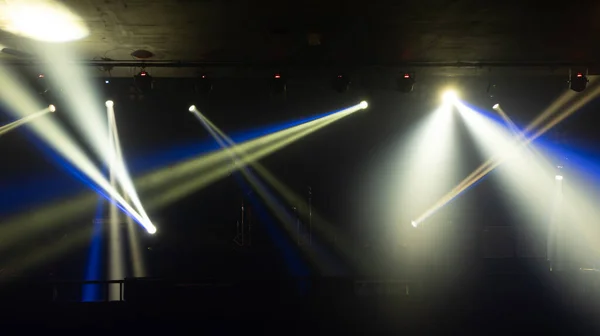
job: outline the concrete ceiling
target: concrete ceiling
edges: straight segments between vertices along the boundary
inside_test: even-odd
[[[600,20],[596,20],[600,13],[600,3],[595,1],[549,2],[519,2],[459,0],[405,1],[380,0],[362,1],[332,1],[316,0],[306,1],[256,0],[252,1],[232,0],[67,0],[61,1],[84,19],[91,33],[86,39],[74,43],[83,60],[97,60],[102,57],[118,60],[132,61],[131,52],[137,49],[149,50],[155,54],[151,61],[192,61],[245,64],[297,64],[302,63],[350,66],[363,64],[389,66],[411,63],[432,65],[457,62],[483,62],[483,65],[537,63],[588,64],[592,67],[600,56]],[[0,45],[31,53],[31,41],[0,31]],[[156,70],[163,75],[181,75],[171,70]],[[2,61],[21,61],[13,56],[2,55]]]

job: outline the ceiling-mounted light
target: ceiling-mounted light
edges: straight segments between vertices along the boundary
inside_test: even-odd
[[[134,82],[138,90],[142,92],[148,92],[152,90],[153,88],[153,79],[151,75],[146,71],[145,70],[141,70],[138,74],[134,76]]]
[[[339,74],[334,77],[332,82],[332,86],[334,90],[340,93],[347,91],[349,89],[351,82],[347,75]]]
[[[587,85],[589,81],[586,75],[581,72],[577,72],[573,74],[572,73],[570,80],[570,89],[576,92],[581,92],[585,90]]]
[[[49,93],[50,91],[50,87],[46,77],[44,73],[39,73],[36,78],[35,81],[35,86],[37,90],[40,95],[45,95]]]
[[[400,92],[405,93],[409,93],[413,91],[414,86],[415,82],[414,75],[410,73],[405,72],[400,75],[397,79],[397,87]]]
[[[270,81],[270,89],[272,93],[277,94],[281,94],[286,92],[287,90],[287,81],[285,77],[280,73],[275,73]]]
[[[211,78],[207,75],[203,74],[198,77],[197,77],[194,85],[194,89],[196,93],[205,94],[209,93],[212,91],[213,87],[213,82]]]

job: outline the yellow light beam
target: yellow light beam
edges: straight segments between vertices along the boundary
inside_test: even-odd
[[[477,170],[472,173],[453,189],[439,200],[429,209],[416,219],[414,222],[419,224],[453,199],[458,195],[490,172],[504,162],[509,153],[496,156],[489,160],[490,164],[480,166]],[[595,87],[594,89],[585,91],[586,94],[562,112],[557,115],[550,121],[533,134],[530,138],[525,138],[525,131],[520,133],[515,142],[514,151],[519,149],[533,141],[563,120],[574,113],[597,96],[600,92],[600,87]],[[528,126],[527,130],[531,129]]]
[[[65,200],[57,201],[30,211],[10,217],[2,221],[0,228],[0,252],[18,242],[22,239],[35,233],[48,229],[55,228],[59,225],[65,225],[70,221],[75,220],[93,212],[97,202],[97,194],[92,192],[86,192]],[[178,185],[175,181],[184,184],[189,180],[195,181],[196,185],[204,186],[228,174],[228,170],[222,168],[230,166],[229,154],[222,149],[202,156],[187,160],[169,167],[161,168],[136,179],[135,183],[140,191],[148,193],[155,191],[162,193],[161,188],[167,185]],[[236,148],[249,152],[267,148],[276,142],[333,118],[335,113],[312,121],[241,143]],[[166,194],[156,196],[146,203],[147,208],[157,208],[163,202],[160,198],[167,199],[172,195],[184,195],[195,190],[191,185],[187,188],[175,189],[169,189]],[[198,181],[198,173],[206,172],[210,174],[203,183]]]
[[[130,261],[133,268],[133,277],[143,277],[147,276],[146,272],[145,261],[143,257],[140,241],[139,235],[137,230],[137,226],[130,217],[126,217],[126,222],[128,235],[128,239],[130,248]]]
[[[5,125],[1,126],[0,127],[0,135],[2,135],[10,131],[26,124],[54,110],[49,107],[47,108],[42,110],[26,116],[20,119]]]
[[[317,211],[313,207],[311,214],[313,218],[313,228],[318,235],[326,239],[330,247],[339,248],[343,252],[346,257],[357,257],[360,255],[352,253],[352,246],[331,224],[319,215]],[[265,167],[258,161],[252,161],[249,164],[259,175],[263,179],[281,195],[287,203],[297,205],[297,209],[304,215],[308,215],[306,200],[300,197],[279,180]],[[236,146],[235,142],[205,116],[196,110],[198,116],[204,120],[215,132],[231,146]],[[354,262],[359,264],[363,268],[367,266],[367,261],[362,258],[355,258]],[[244,157],[249,154],[238,150],[237,155]],[[286,218],[283,214],[279,214],[280,220]],[[261,195],[264,200],[270,199],[268,197]],[[276,208],[273,204],[271,207]]]
[[[204,187],[229,174],[228,165],[220,167],[214,167],[210,170],[201,174],[197,177],[184,181],[176,186],[171,188],[148,200],[147,204],[149,208],[160,207],[176,201]],[[236,162],[237,167],[242,167],[253,161],[260,159],[272,153],[281,149],[307,135],[332,123],[345,115],[345,114],[336,113],[308,123],[308,126],[299,131],[291,132],[288,137],[259,149],[242,158]],[[240,151],[245,147],[241,145],[232,150],[236,151]],[[228,152],[223,153],[229,156]]]
[[[68,253],[72,253],[74,249],[82,247],[90,241],[92,226],[88,225],[85,225],[69,233],[59,240],[47,245],[37,247],[26,253],[20,254],[10,258],[4,266],[5,269],[15,270],[20,273],[25,272],[36,266],[52,261]]]
[[[249,182],[253,189],[263,200],[267,206],[272,212],[280,223],[282,224],[284,229],[290,236],[294,237],[294,228],[293,230],[294,219],[289,214],[261,184],[254,175],[251,174],[243,167],[239,169],[245,179]],[[226,135],[196,109],[193,111],[197,117],[205,126],[209,132],[219,143],[223,147],[229,150],[231,155],[234,160],[238,160],[239,157],[245,157],[246,153],[236,152],[235,154],[235,150],[230,150],[230,148],[235,148],[235,143]],[[327,272],[328,268],[319,257],[313,249],[306,249],[304,250],[312,264],[316,266],[321,272]],[[250,161],[249,164],[253,165],[255,161]],[[228,143],[223,143],[223,140]]]
[[[253,189],[275,216],[278,221],[283,225],[283,229],[292,237],[294,236],[294,219],[274,198],[261,184],[245,167],[240,167],[239,170]],[[207,130],[224,149],[228,150],[234,160],[238,160],[238,157],[231,148],[235,146],[231,139],[220,136],[208,123],[208,119],[202,115],[199,111],[195,110],[194,113]],[[320,272],[327,272],[327,267],[317,255],[313,249],[308,249],[303,251],[305,251],[310,262],[319,269]],[[223,140],[230,143],[228,144],[224,143]]]
[[[41,119],[40,122],[31,124],[35,133],[57,152],[89,178],[98,186],[112,197],[129,213],[140,223],[146,226],[146,230],[152,230],[152,223],[146,223],[143,219],[130,205],[126,203],[122,196],[113,188],[86,154],[59,124],[48,119]],[[25,92],[22,85],[15,79],[5,67],[0,66],[0,95],[0,99],[5,102],[8,107],[10,112],[20,117],[26,116],[28,111],[37,110],[31,96]]]
[[[64,221],[76,214],[82,215],[91,210],[97,201],[97,197],[93,192],[70,202],[60,202],[47,206],[42,211],[38,211],[33,217],[28,213],[10,221],[12,230],[8,231],[13,238],[18,238],[23,231],[19,230],[19,224],[29,224],[24,231],[45,228],[44,219],[51,219],[55,218]],[[90,228],[84,227],[81,231],[77,231],[60,241],[15,259],[9,263],[9,267],[13,267],[21,269],[27,269],[50,259],[56,258],[75,249],[89,241]],[[264,139],[257,139],[249,142],[260,143],[264,145],[258,151],[249,154],[247,158],[241,159],[238,165],[244,165],[267,155],[309,134],[330,124],[346,115],[337,113],[309,122],[307,127],[294,127],[284,134],[280,134],[276,137],[271,137],[282,141],[278,143],[270,143]],[[228,170],[218,169],[213,169],[206,178],[193,180],[190,186],[186,188],[178,188],[170,191],[170,195],[159,197],[148,203],[152,206],[159,206],[168,204],[169,200],[178,199],[196,190],[200,186],[204,185],[212,179],[226,175]],[[255,148],[258,146],[245,146],[241,144],[235,148]],[[4,244],[0,244],[0,249],[5,248]],[[0,236],[6,239],[7,235]]]
[[[571,90],[568,90],[555,100],[538,116],[520,133],[524,134],[530,131],[545,121],[551,116],[557,112],[562,107],[566,104],[571,101],[575,98],[581,98],[576,93]],[[453,191],[461,189],[464,185],[469,184],[469,182],[483,171],[485,170],[498,159],[498,156],[494,156],[483,163],[475,170],[458,184],[453,190]],[[589,95],[589,90],[583,94]]]
[[[107,101],[106,104],[107,112],[109,123],[109,131],[111,134],[111,145],[114,149],[114,157],[110,157],[112,161],[114,161],[114,169],[115,176],[121,186],[124,193],[128,196],[127,200],[131,200],[133,204],[141,216],[146,222],[151,223],[150,219],[142,205],[136,190],[132,182],[127,168],[122,153],[114,111],[114,103],[111,101]]]
[[[195,174],[201,170],[229,165],[230,161],[230,155],[224,150],[219,150],[211,153],[190,159],[172,166],[167,167],[148,174],[136,181],[136,186],[141,190],[148,191],[155,188],[161,188],[165,185],[172,184],[177,181],[186,179]],[[237,148],[243,151],[254,151],[286,138],[291,134],[311,127],[327,119],[323,118],[332,118],[334,113],[290,128],[266,135],[256,139],[247,141],[238,145]]]
[[[114,197],[111,196],[109,207],[108,238],[109,280],[122,280],[125,276],[125,272],[123,244],[120,219],[121,217],[117,207],[114,203]],[[107,164],[109,172],[109,180],[112,187],[117,189],[117,177],[119,169],[119,160],[117,156],[115,141],[119,138],[114,133],[114,112],[112,116],[109,110],[108,117],[108,141],[110,152]],[[110,284],[108,290],[108,295],[110,300],[114,301],[120,299],[120,293],[118,284]],[[127,194],[123,197],[128,204]]]

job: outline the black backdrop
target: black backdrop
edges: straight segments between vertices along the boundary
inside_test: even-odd
[[[305,195],[307,185],[312,186],[314,207],[340,230],[353,238],[357,249],[366,243],[384,246],[393,245],[396,239],[387,233],[391,223],[382,223],[382,206],[387,203],[378,198],[388,188],[403,187],[381,182],[381,165],[401,146],[407,132],[438,105],[441,85],[438,78],[428,78],[417,84],[415,92],[407,95],[389,90],[370,91],[370,110],[352,115],[262,160],[265,166],[300,195]],[[211,96],[197,96],[191,91],[192,81],[183,79],[157,79],[155,90],[142,97],[129,95],[130,79],[113,79],[105,88],[114,101],[124,154],[128,160],[138,160],[159,151],[191,143],[211,140],[201,126],[186,110],[192,102],[225,132],[238,132],[340,109],[358,103],[365,95],[365,90],[355,88],[344,94],[335,93],[327,84],[308,80],[289,83],[286,100],[269,96],[265,83],[254,80],[217,80]],[[172,274],[202,265],[205,273],[226,274],[232,269],[248,272],[276,273],[284,270],[281,257],[267,239],[263,239],[264,252],[255,258],[261,266],[249,267],[247,260],[229,252],[243,192],[234,178],[228,177],[152,215],[163,225],[158,236],[144,239],[145,246],[161,246],[147,252],[155,275]],[[565,87],[562,79],[557,77],[533,78],[506,78],[497,80],[493,100],[486,91],[490,80],[479,78],[458,78],[462,97],[473,105],[491,110],[491,106],[498,101],[517,123],[524,124],[550,103]],[[0,150],[3,154],[0,179],[0,186],[14,186],[23,183],[44,186],[48,180],[76,189],[86,188],[41,152],[23,131],[15,131],[0,137]],[[502,199],[491,178],[472,190],[443,212],[452,222],[472,228],[482,225],[509,225],[511,219],[506,217]],[[560,130],[573,136],[573,140],[588,145],[593,145],[595,129],[592,104],[562,125]],[[84,268],[82,254],[88,253],[86,248],[61,258],[66,277],[79,277]],[[465,153],[464,176],[483,161],[466,135],[460,138]],[[93,213],[86,219],[72,219],[79,223],[90,223]],[[101,105],[107,94],[98,93],[98,101]],[[3,122],[8,122],[10,118],[5,112],[1,116]],[[4,194],[2,202],[9,204],[8,195]],[[10,211],[4,207],[2,214],[7,215]]]

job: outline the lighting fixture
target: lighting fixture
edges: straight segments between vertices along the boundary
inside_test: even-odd
[[[286,79],[283,75],[279,73],[275,73],[272,78],[270,82],[270,88],[272,93],[277,94],[281,94],[286,92],[287,90],[287,83]]]
[[[37,90],[40,95],[44,95],[48,93],[50,91],[50,87],[46,78],[45,74],[41,73],[39,73],[35,81],[35,86]]]
[[[207,93],[211,92],[213,88],[213,82],[211,78],[207,75],[205,74],[201,74],[196,80],[194,85],[194,89],[196,93],[206,94]]]
[[[453,103],[457,101],[458,97],[457,93],[453,90],[447,90],[442,94],[442,98],[445,104],[446,103]]]
[[[409,93],[413,91],[415,80],[413,75],[409,73],[402,73],[397,79],[397,87],[400,92],[405,93]]]
[[[581,72],[576,72],[575,74],[571,75],[570,82],[570,89],[576,92],[581,92],[585,90],[587,85],[589,81],[586,75]]]
[[[339,74],[334,77],[332,82],[332,86],[334,90],[340,93],[342,93],[348,90],[350,86],[351,82],[349,78],[347,76],[340,74]]]
[[[134,82],[138,90],[142,92],[148,92],[152,90],[153,88],[153,79],[151,75],[146,71],[145,70],[141,70],[138,74],[134,76]]]

